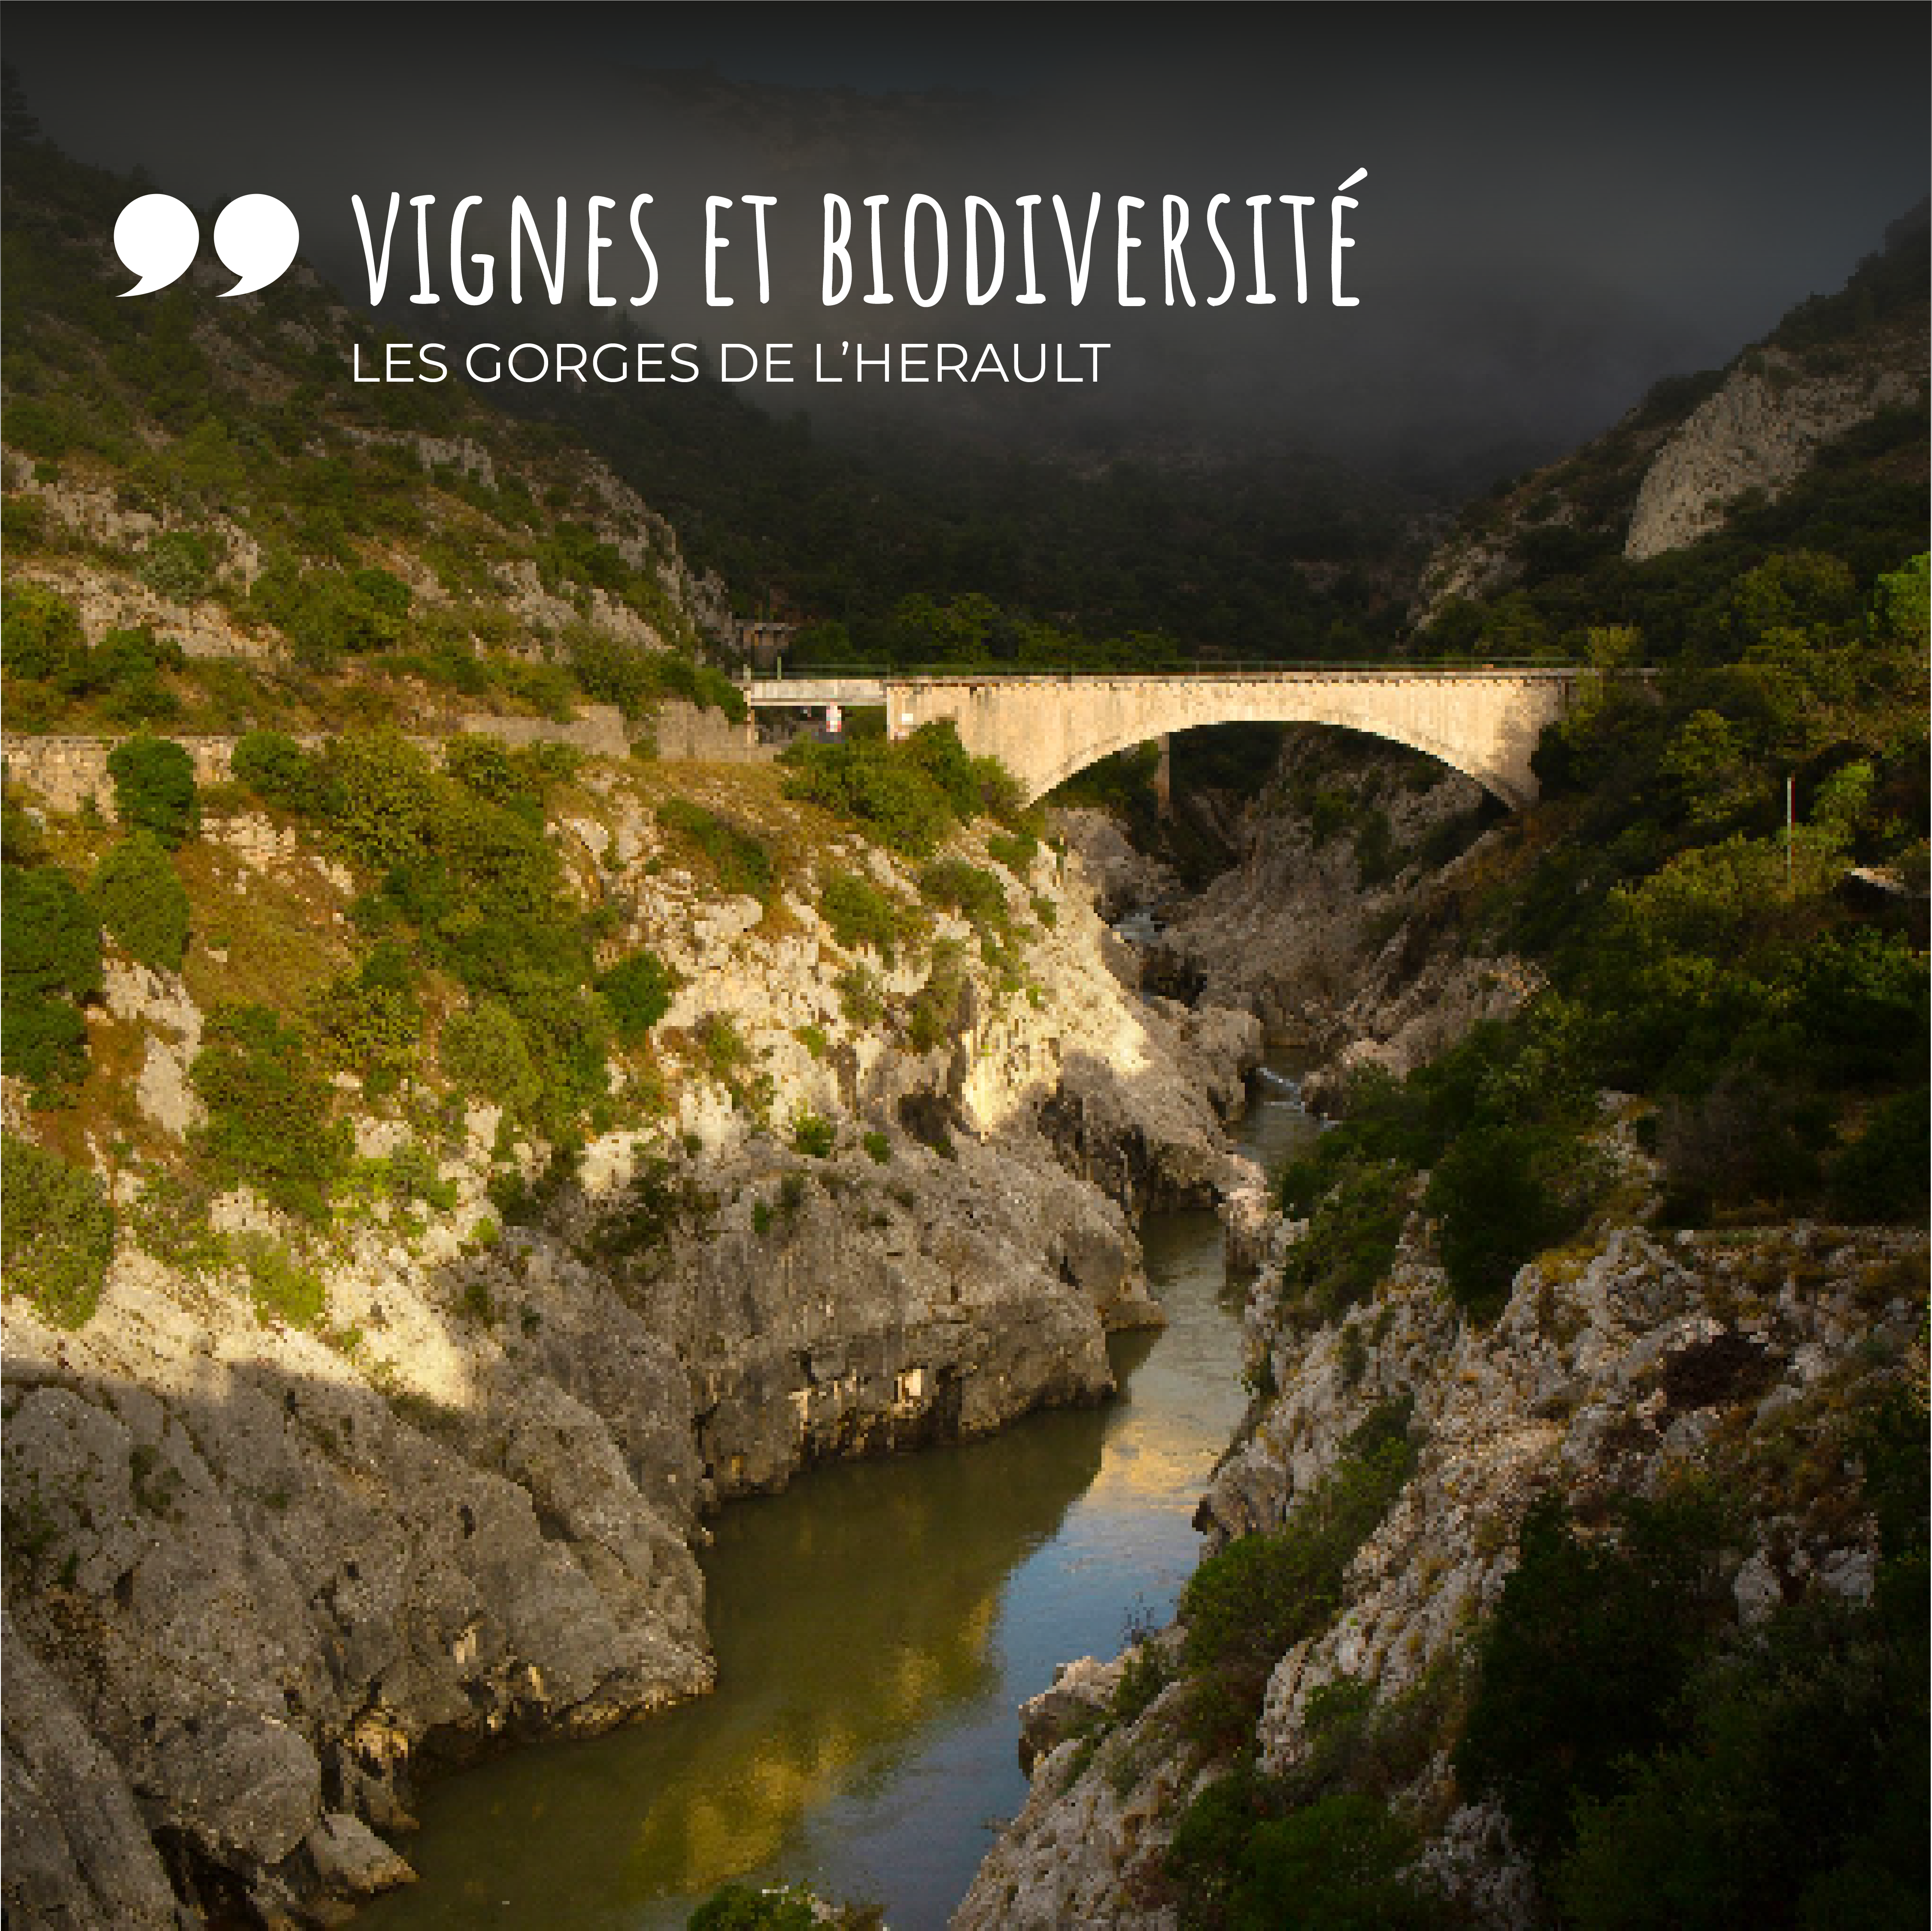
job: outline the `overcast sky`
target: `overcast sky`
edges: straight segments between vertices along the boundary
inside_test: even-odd
[[[1832,290],[1927,188],[1928,11],[1920,5],[1178,5],[53,6],[13,0],[6,46],[47,133],[74,155],[124,170],[138,162],[199,208],[265,191],[296,209],[310,258],[366,300],[350,197],[436,193],[439,225],[459,195],[482,195],[466,245],[506,255],[511,197],[573,197],[574,289],[562,308],[529,302],[506,324],[539,342],[588,336],[600,322],[580,293],[584,198],[615,198],[610,287],[622,296],[641,287],[622,220],[634,194],[648,191],[661,290],[638,325],[664,337],[832,342],[884,334],[980,344],[1109,341],[1100,383],[1054,397],[1060,418],[1132,419],[1177,435],[1278,434],[1362,461],[1455,461],[1532,438],[1557,448],[1612,419],[1660,374],[1724,360],[1808,293]],[[846,304],[820,303],[821,197],[884,193],[894,304]],[[728,215],[727,311],[703,304],[704,197],[771,193],[772,303],[758,307],[746,211]],[[952,297],[932,311],[908,302],[898,262],[904,202],[916,191],[937,197],[950,216]],[[963,198],[975,193],[1004,212],[1009,260],[1003,291],[983,307],[962,301]],[[1246,196],[1306,195],[1311,302],[1296,305],[1289,210],[1268,215],[1271,305],[1252,305]],[[1086,302],[1072,308],[1051,196],[1084,213],[1094,190],[1106,196]],[[1195,308],[1161,303],[1160,197],[1188,198]],[[1328,197],[1359,168],[1344,285],[1359,307],[1328,305]],[[1142,196],[1132,284],[1149,305],[1124,311],[1115,301],[1115,197]],[[1018,305],[1017,195],[1048,196],[1036,230],[1044,304]],[[404,206],[389,313],[423,335],[464,317],[395,302],[413,282],[415,243]],[[1200,227],[1215,193],[1243,275],[1234,300],[1210,308],[1222,272]],[[852,392],[802,384],[774,395],[784,407],[836,407]],[[956,389],[922,395],[928,408],[984,409]],[[437,227],[432,257],[446,302],[446,230]]]

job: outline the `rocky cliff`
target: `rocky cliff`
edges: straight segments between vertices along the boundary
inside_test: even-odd
[[[1536,980],[1522,962],[1469,944],[1464,902],[1497,858],[1504,834],[1492,827],[1496,809],[1472,782],[1425,757],[1311,726],[1288,731],[1274,773],[1234,827],[1238,861],[1191,896],[1140,854],[1124,855],[1118,832],[1085,814],[1067,814],[1067,831],[1116,903],[1154,905],[1162,922],[1146,955],[1148,984],[1211,1006],[1252,1011],[1273,1038],[1301,1049],[1317,1062],[1317,1088],[1367,1062],[1400,1076],[1433,1055],[1480,1018],[1513,1011]]]
[[[1456,1315],[1436,1269],[1410,1250],[1363,1309],[1312,1332],[1282,1317],[1279,1274],[1264,1272],[1249,1298],[1250,1336],[1276,1388],[1202,1504],[1210,1544],[1295,1524],[1366,1420],[1393,1401],[1407,1416],[1414,1466],[1347,1566],[1336,1602],[1274,1662],[1246,1746],[1263,1776],[1289,1780],[1322,1751],[1340,1695],[1361,1697],[1388,1800],[1415,1822],[1430,1887],[1480,1925],[1542,1923],[1543,1902],[1499,1812],[1458,1787],[1449,1750],[1466,1705],[1466,1651],[1472,1628],[1498,1604],[1531,1500],[1553,1492],[1585,1519],[1598,1519],[1616,1495],[1655,1495],[1688,1479],[1724,1479],[1750,1501],[1712,1586],[1732,1623],[1754,1629],[1778,1605],[1807,1596],[1869,1603],[1880,1556],[1875,1523],[1823,1480],[1859,1415],[1919,1372],[1926,1244],[1916,1236],[1802,1228],[1668,1240],[1611,1227],[1522,1271],[1501,1317],[1485,1332]],[[1028,1803],[987,1859],[954,1926],[1172,1927],[1186,1920],[1168,1857],[1188,1807],[1228,1774],[1228,1757],[1202,1745],[1183,1629],[1171,1629],[1111,1665],[1074,1665],[1028,1724],[1036,1757]]]
[[[936,908],[891,957],[836,940],[816,907],[814,878],[838,866],[908,908],[920,901],[908,868],[781,794],[769,771],[589,764],[550,820],[580,900],[605,906],[609,947],[653,947],[677,984],[651,1059],[612,1061],[614,1127],[562,1159],[486,1105],[414,1079],[386,1098],[340,1075],[361,1178],[322,1237],[242,1187],[197,1207],[177,1170],[206,1110],[190,1074],[215,994],[272,968],[327,975],[357,882],[298,826],[247,812],[211,818],[192,851],[197,935],[183,977],[110,954],[80,1102],[62,1115],[35,1114],[9,1081],[9,1125],[58,1142],[107,1179],[122,1225],[97,1307],[76,1327],[21,1294],[6,1304],[7,1902],[10,1922],[118,1927],[237,1913],[267,1923],[319,1923],[409,1872],[389,1846],[422,1771],[508,1737],[598,1729],[705,1690],[712,1679],[694,1545],[706,1510],[824,1459],[985,1432],[1038,1405],[1108,1395],[1105,1329],[1160,1318],[1146,1291],[1130,1212],[1152,1201],[1210,1198],[1252,1176],[1225,1150],[1216,1110],[1238,1106],[1260,1030],[1247,1014],[1142,1002],[1117,981],[1078,865],[964,833],[956,854],[996,878],[1024,934],[995,954],[966,919]],[[785,884],[765,899],[729,896],[653,809],[671,783],[787,847]],[[929,990],[935,956],[949,965],[916,1041],[892,1017]],[[100,834],[41,810],[55,843]]]

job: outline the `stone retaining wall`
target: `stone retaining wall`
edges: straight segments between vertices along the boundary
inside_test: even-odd
[[[113,786],[107,770],[108,755],[119,738],[95,736],[8,734],[0,742],[8,781],[32,791],[58,813],[75,813],[92,797],[108,820],[114,818]],[[658,755],[664,759],[741,762],[770,761],[776,751],[758,742],[754,722],[734,722],[722,712],[673,701],[663,705],[654,725]],[[621,713],[612,705],[588,705],[568,724],[524,716],[472,714],[462,719],[463,731],[518,744],[548,741],[568,744],[590,755],[624,758],[630,755],[631,739]],[[192,758],[198,785],[228,783],[235,735],[183,735],[175,737]],[[298,736],[296,741],[310,750],[328,741],[326,734]],[[442,739],[418,735],[412,740],[436,753]]]

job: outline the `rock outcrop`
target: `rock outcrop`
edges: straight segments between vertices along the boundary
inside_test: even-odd
[[[1750,491],[1774,500],[1808,466],[1820,446],[1887,408],[1913,407],[1922,402],[1924,385],[1901,369],[1880,367],[1838,374],[1807,374],[1799,359],[1769,348],[1732,371],[1720,391],[1702,403],[1661,446],[1642,478],[1623,551],[1634,562],[1686,546],[1723,525],[1726,509]]]
[[[1324,1688],[1367,1685],[1378,1708],[1392,1707],[1452,1662],[1473,1620],[1494,1608],[1514,1562],[1516,1531],[1532,1498],[1556,1491],[1588,1519],[1614,1494],[1652,1494],[1688,1474],[1720,1478],[1750,1515],[1722,1581],[1744,1626],[1805,1591],[1868,1600],[1876,1566],[1874,1524],[1832,1492],[1780,1486],[1780,1455],[1898,1379],[1918,1344],[1927,1244],[1916,1233],[1800,1227],[1718,1236],[1606,1229],[1582,1250],[1525,1266],[1499,1318],[1486,1330],[1458,1314],[1438,1272],[1412,1246],[1368,1305],[1312,1332],[1282,1317],[1274,1274],[1260,1277],[1248,1303],[1251,1338],[1280,1389],[1216,1477],[1202,1506],[1210,1545],[1288,1521],[1366,1415],[1391,1400],[1409,1405],[1415,1470],[1348,1569],[1340,1613],[1276,1662],[1252,1740],[1264,1775],[1292,1772],[1310,1749],[1310,1710]],[[1086,1659],[1022,1719],[1034,1751],[1028,1802],[994,1847],[952,1923],[956,1931],[1082,1926],[1173,1931],[1178,1902],[1162,1861],[1180,1810],[1219,1769],[1204,1758],[1183,1721],[1187,1684],[1174,1681],[1129,1719],[1109,1710],[1124,1664]],[[1394,1800],[1424,1830],[1421,1866],[1478,1925],[1516,1927],[1539,1921],[1534,1886],[1496,1812],[1459,1791],[1439,1749]],[[1173,1656],[1178,1631],[1150,1638]]]
[[[1399,1077],[1441,1050],[1480,1019],[1513,1011],[1533,985],[1519,961],[1466,955],[1455,908],[1459,879],[1483,863],[1495,833],[1483,834],[1484,795],[1469,779],[1424,760],[1373,746],[1341,751],[1332,733],[1291,733],[1274,776],[1243,824],[1241,859],[1193,897],[1172,906],[1146,965],[1149,979],[1190,986],[1203,1005],[1240,1008],[1256,1014],[1270,1035],[1309,1050],[1324,1062],[1310,1097],[1359,1063],[1375,1063]]]

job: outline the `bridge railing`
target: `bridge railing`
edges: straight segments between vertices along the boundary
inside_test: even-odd
[[[1031,681],[1081,680],[1211,680],[1239,679],[1262,674],[1379,676],[1419,671],[1436,675],[1486,677],[1500,675],[1570,678],[1585,674],[1645,679],[1655,674],[1644,669],[1597,671],[1592,666],[1504,660],[1476,663],[1466,660],[1407,659],[1378,662],[1265,659],[1214,662],[1211,665],[1181,662],[1163,668],[1038,665],[1021,667],[946,665],[886,666],[876,663],[813,664],[788,671],[758,669],[740,671],[736,680],[743,686],[863,680],[874,683]]]

